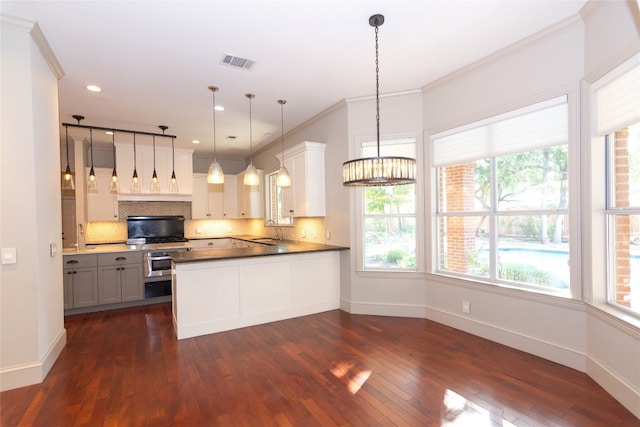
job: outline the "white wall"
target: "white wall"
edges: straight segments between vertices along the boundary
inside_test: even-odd
[[[48,47],[38,28],[31,22],[3,16],[2,20],[1,147],[0,152],[1,169],[0,244],[3,248],[14,247],[17,252],[17,264],[1,265],[0,389],[5,390],[42,381],[62,349],[66,340],[63,319],[61,208],[59,157],[59,139],[57,85],[57,73],[50,63],[56,58],[43,56],[41,49],[47,52]],[[51,257],[49,253],[51,243],[58,247],[58,255]]]

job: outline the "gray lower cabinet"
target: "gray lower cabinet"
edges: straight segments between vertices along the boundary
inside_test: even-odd
[[[64,309],[91,306],[98,304],[97,258],[97,255],[75,255],[71,256],[64,256],[64,278],[63,282],[64,288]]]
[[[98,254],[98,304],[107,304],[139,300],[144,298],[144,286],[142,272],[142,252],[117,252],[117,253]]]
[[[109,253],[64,255],[64,309],[69,309],[140,300],[144,299],[144,287],[142,267],[142,252],[129,251]]]

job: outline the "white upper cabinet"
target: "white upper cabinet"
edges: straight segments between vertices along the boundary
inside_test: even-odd
[[[292,185],[282,189],[282,214],[286,217],[312,217],[325,216],[325,152],[326,144],[305,141],[285,151],[284,155],[286,167],[291,177]],[[278,161],[283,156],[277,155]]]
[[[95,193],[87,193],[87,221],[118,221],[118,208],[117,197],[115,193],[110,193],[109,190],[112,174],[112,169],[108,168],[94,168],[98,191]],[[90,168],[86,168],[85,176],[89,176]],[[118,173],[120,184],[122,187],[122,179]]]
[[[193,176],[193,184],[192,213],[192,219],[217,219],[224,218],[224,184],[207,184],[207,173],[195,173]],[[235,190],[235,186],[232,188]],[[225,180],[226,183],[226,175]]]
[[[264,203],[264,170],[257,170],[260,178],[259,185],[252,186],[244,185],[244,172],[237,175],[237,191],[238,214],[239,218],[264,218],[264,211],[263,207]]]
[[[121,180],[119,200],[160,200],[171,201],[190,200],[193,192],[193,169],[192,158],[193,150],[181,149],[175,149],[175,170],[178,186],[178,193],[169,193],[169,184],[173,167],[173,155],[171,147],[159,147],[156,141],[155,158],[155,167],[160,188],[160,193],[151,193],[150,188],[151,180],[154,168],[154,151],[152,146],[136,144],[136,168],[140,184],[141,193],[130,193],[130,187],[134,166],[134,152],[132,144],[122,144],[116,143],[116,162],[118,174]]]

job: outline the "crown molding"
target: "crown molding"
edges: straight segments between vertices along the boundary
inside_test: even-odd
[[[579,25],[583,25],[583,21],[580,15],[576,14],[545,29],[512,44],[481,59],[429,83],[421,87],[422,92],[441,86],[470,74],[493,63],[498,60],[506,58],[519,53],[526,49],[543,41],[554,35],[559,34],[572,28]]]
[[[4,14],[0,15],[0,21],[3,27],[12,29],[18,31],[29,33],[52,71],[59,81],[65,75],[64,71],[44,35],[37,22],[27,19],[15,16]]]

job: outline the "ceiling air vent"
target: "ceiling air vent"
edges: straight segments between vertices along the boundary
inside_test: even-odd
[[[224,54],[221,62],[223,65],[227,65],[231,67],[244,69],[251,70],[255,64],[255,61],[227,54]]]

